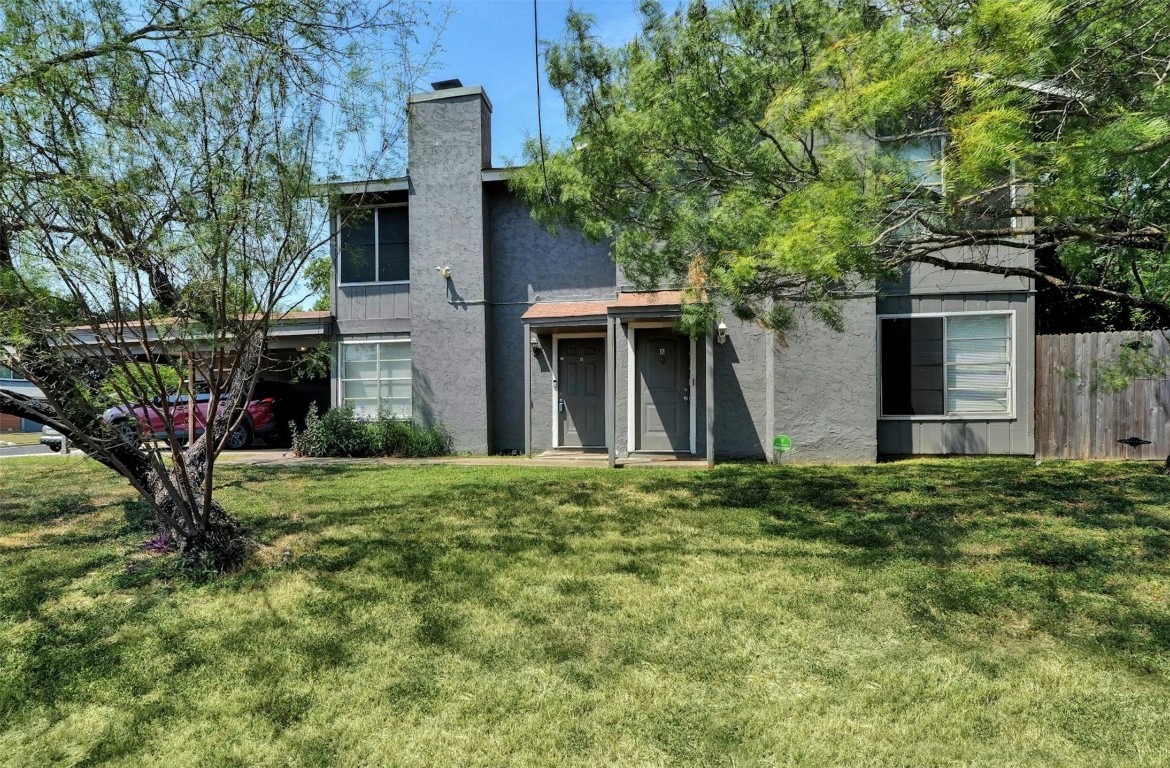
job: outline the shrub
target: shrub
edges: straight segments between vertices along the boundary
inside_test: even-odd
[[[296,455],[312,457],[367,457],[371,456],[424,457],[444,455],[451,451],[451,439],[442,427],[425,427],[406,421],[383,416],[373,420],[365,420],[356,418],[351,408],[337,407],[319,415],[315,405],[311,405],[306,417],[305,428],[297,432],[294,426],[293,451]]]

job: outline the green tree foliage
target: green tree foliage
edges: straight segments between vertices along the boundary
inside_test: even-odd
[[[318,256],[309,260],[304,269],[304,277],[308,287],[315,298],[312,307],[313,311],[326,311],[330,309],[331,263],[329,256]]]
[[[895,4],[840,0],[731,0],[719,4],[691,3],[687,10],[667,15],[655,2],[642,3],[642,32],[627,44],[611,49],[600,44],[586,15],[570,12],[565,37],[546,51],[549,81],[563,94],[574,138],[543,157],[535,142],[513,186],[546,225],[565,223],[612,243],[612,253],[630,277],[645,284],[675,284],[690,289],[690,320],[700,324],[714,318],[713,299],[726,301],[736,314],[781,329],[808,310],[834,324],[838,299],[894,275],[911,262],[1031,278],[1119,305],[1141,322],[1170,326],[1170,265],[1166,260],[1170,204],[1170,3],[1127,0],[930,0]],[[1022,244],[1041,246],[1054,257],[1035,262],[1004,257]]]
[[[126,476],[154,510],[161,525],[192,561],[231,568],[247,550],[247,542],[235,521],[212,499],[215,458],[238,425],[265,359],[268,330],[287,304],[307,260],[329,241],[315,186],[339,173],[373,174],[394,161],[406,120],[401,105],[425,67],[446,14],[413,0],[368,4],[359,0],[268,0],[258,3],[231,0],[0,0],[0,360],[39,386],[48,402],[0,389],[0,410],[54,426],[89,455]],[[176,382],[171,364],[178,364],[211,389],[206,434],[185,447],[168,398]],[[128,411],[160,403],[167,429],[164,442],[140,441],[101,418],[110,399]]]

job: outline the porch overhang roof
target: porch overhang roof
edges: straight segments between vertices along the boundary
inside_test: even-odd
[[[609,316],[636,317],[675,317],[680,314],[683,297],[681,290],[662,290],[660,291],[622,292],[613,300],[570,301],[566,302],[543,302],[532,305],[521,317],[524,322],[534,325],[550,325],[569,321],[578,324],[588,321],[602,322]]]

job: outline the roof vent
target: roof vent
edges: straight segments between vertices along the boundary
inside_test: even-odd
[[[451,89],[462,88],[463,86],[462,82],[458,78],[454,78],[431,83],[432,88],[436,91],[448,90]]]

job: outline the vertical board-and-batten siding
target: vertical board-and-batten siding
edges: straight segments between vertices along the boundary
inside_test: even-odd
[[[1098,385],[1098,367],[1115,362],[1127,342],[1139,341],[1151,344],[1151,354],[1160,359],[1170,359],[1170,346],[1160,332],[1102,332],[1095,333],[1038,336],[1036,340],[1037,370],[1036,397],[1036,455],[1041,458],[1162,460],[1170,453],[1170,378],[1136,380],[1121,391],[1111,391]],[[1151,441],[1150,445],[1131,447],[1118,441],[1132,436]]]
[[[338,299],[335,312],[338,322],[393,319],[407,319],[411,316],[409,310],[410,288],[408,283],[398,284],[351,285],[337,286]]]

